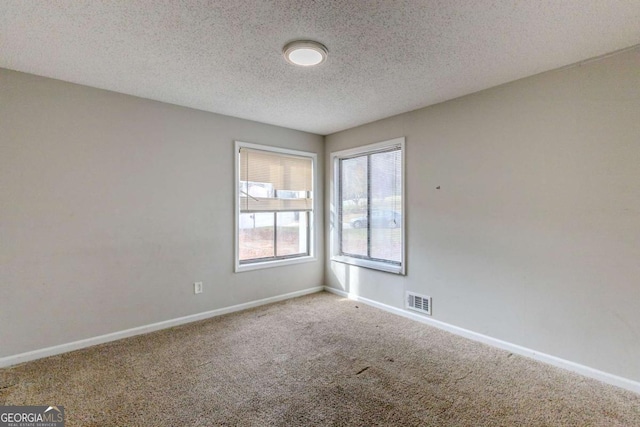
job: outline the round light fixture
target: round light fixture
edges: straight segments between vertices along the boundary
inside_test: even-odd
[[[289,63],[300,66],[312,66],[317,65],[325,61],[329,52],[326,47],[318,42],[304,40],[302,41],[294,41],[284,46],[283,51],[284,57]]]

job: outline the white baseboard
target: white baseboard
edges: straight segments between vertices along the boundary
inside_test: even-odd
[[[60,354],[96,345],[172,327],[230,313],[301,296],[322,291],[325,287],[319,286],[294,292],[245,303],[164,321],[116,332],[72,342],[0,358],[0,368],[6,367],[42,358]]]
[[[398,308],[391,306],[354,294],[330,287],[324,286],[325,290],[334,294],[360,302],[383,310],[404,317],[450,332],[454,334],[536,360],[561,368],[640,394],[640,382],[635,381],[563,359],[501,340],[452,325]]]
[[[316,287],[214,310],[151,324],[68,343],[0,358],[0,368],[6,367],[42,358],[60,354],[133,336],[148,333],[167,328],[264,305],[326,290],[337,295],[364,303],[371,306],[453,333],[460,336],[562,368],[640,394],[640,382],[635,381],[527,348],[468,330],[363,297],[330,287]]]

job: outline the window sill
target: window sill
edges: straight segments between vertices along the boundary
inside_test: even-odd
[[[318,260],[315,256],[304,256],[302,257],[292,258],[288,259],[274,260],[268,261],[243,264],[236,263],[235,272],[238,273],[248,271],[258,270],[268,268],[285,266],[311,262]]]
[[[394,265],[376,261],[357,258],[348,257],[344,256],[334,256],[330,259],[333,261],[356,266],[401,275],[405,275],[403,266]]]

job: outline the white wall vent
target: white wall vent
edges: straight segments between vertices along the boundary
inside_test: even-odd
[[[406,291],[406,308],[415,311],[417,311],[424,314],[431,315],[432,307],[432,298],[428,296],[421,295]]]

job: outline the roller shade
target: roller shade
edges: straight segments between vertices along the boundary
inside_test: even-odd
[[[240,150],[240,185],[239,200],[241,212],[307,211],[312,210],[312,174],[313,164],[311,158],[251,149],[243,147]]]

